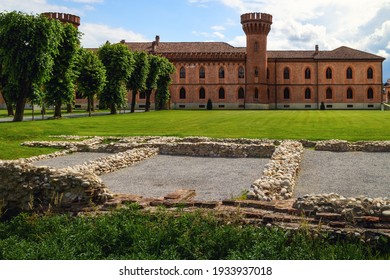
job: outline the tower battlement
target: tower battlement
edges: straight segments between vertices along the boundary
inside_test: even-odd
[[[249,13],[241,15],[241,23],[244,31],[247,35],[250,34],[263,34],[268,35],[271,29],[272,21],[272,15],[264,13]]]
[[[77,28],[80,24],[80,17],[77,17],[79,16],[69,14],[52,12],[47,12],[45,13],[41,14],[49,18],[53,19],[58,20],[64,23],[70,23]]]

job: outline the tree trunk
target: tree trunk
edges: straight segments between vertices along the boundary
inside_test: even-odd
[[[132,96],[131,109],[131,113],[134,113],[135,112],[135,108],[136,100],[137,91],[133,90],[132,92]]]
[[[72,113],[73,111],[73,105],[71,104],[67,104],[67,113]]]
[[[91,111],[94,112],[95,112],[95,106],[94,102],[95,104],[94,100],[95,101],[93,96],[91,96],[91,104],[90,102],[91,106],[90,104],[91,108]]]
[[[117,108],[115,104],[111,104],[110,106],[111,114],[117,114]]]
[[[57,101],[55,105],[54,118],[61,118],[62,116],[61,110],[62,102],[60,99],[59,101]]]
[[[5,102],[7,108],[8,114],[8,116],[14,116],[14,112],[13,109],[12,104],[10,104],[4,95],[5,94],[2,94],[4,102]]]
[[[149,112],[150,110],[151,103],[150,99],[151,101],[151,96],[152,92],[153,91],[149,90],[148,91],[147,90],[145,94],[146,96],[145,111],[145,112]]]
[[[15,113],[13,121],[15,122],[19,122],[23,121],[24,111],[25,110],[26,98],[19,98],[16,103]]]
[[[88,96],[88,111],[89,117],[91,117],[91,113],[93,104],[92,105],[92,100],[91,96]]]

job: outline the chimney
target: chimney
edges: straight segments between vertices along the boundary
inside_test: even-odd
[[[120,42],[121,44],[125,44],[125,40],[123,38]]]
[[[158,46],[160,41],[160,36],[158,35],[157,34],[155,38],[156,46]]]
[[[319,52],[319,45],[315,45],[315,54],[318,54]]]

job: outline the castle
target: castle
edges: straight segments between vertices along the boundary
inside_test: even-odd
[[[161,42],[158,35],[153,42],[121,42],[133,51],[142,51],[166,57],[176,66],[176,73],[172,75],[172,83],[170,88],[171,98],[168,105],[172,109],[205,109],[208,99],[212,101],[213,109],[381,109],[381,104],[389,98],[383,94],[382,67],[384,58],[379,56],[344,46],[328,51],[321,51],[318,46],[309,51],[271,51],[267,49],[267,38],[270,31],[273,19],[271,15],[263,13],[249,13],[241,15],[241,23],[246,36],[246,47],[234,47],[224,42]],[[44,13],[49,17],[73,24],[77,27],[80,23],[80,17],[57,13]],[[137,97],[137,108],[141,109],[145,107],[145,95],[141,93]],[[76,107],[84,107],[86,102],[76,96]],[[131,92],[127,99],[131,101]],[[152,105],[154,100],[152,95]]]

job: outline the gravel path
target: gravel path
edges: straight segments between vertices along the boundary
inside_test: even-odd
[[[179,189],[192,189],[196,190],[196,195],[195,199],[204,200],[218,200],[227,199],[239,196],[244,190],[248,190],[253,181],[260,178],[265,165],[270,159],[250,158],[213,158],[195,157],[177,156],[159,155],[139,163],[134,166],[101,176],[106,185],[114,192],[119,193],[128,193],[140,195],[147,197],[159,197]]]
[[[95,160],[99,158],[106,157],[111,155],[113,154],[103,153],[95,153],[81,152],[55,158],[38,161],[33,163],[36,166],[47,166],[59,168],[65,168],[65,167],[78,165],[88,161]]]
[[[297,182],[295,193],[297,197],[305,194],[336,193],[350,197],[355,197],[361,195],[372,197],[390,197],[390,153],[384,153],[349,152],[341,153],[329,152],[323,151],[305,150],[300,173]]]

